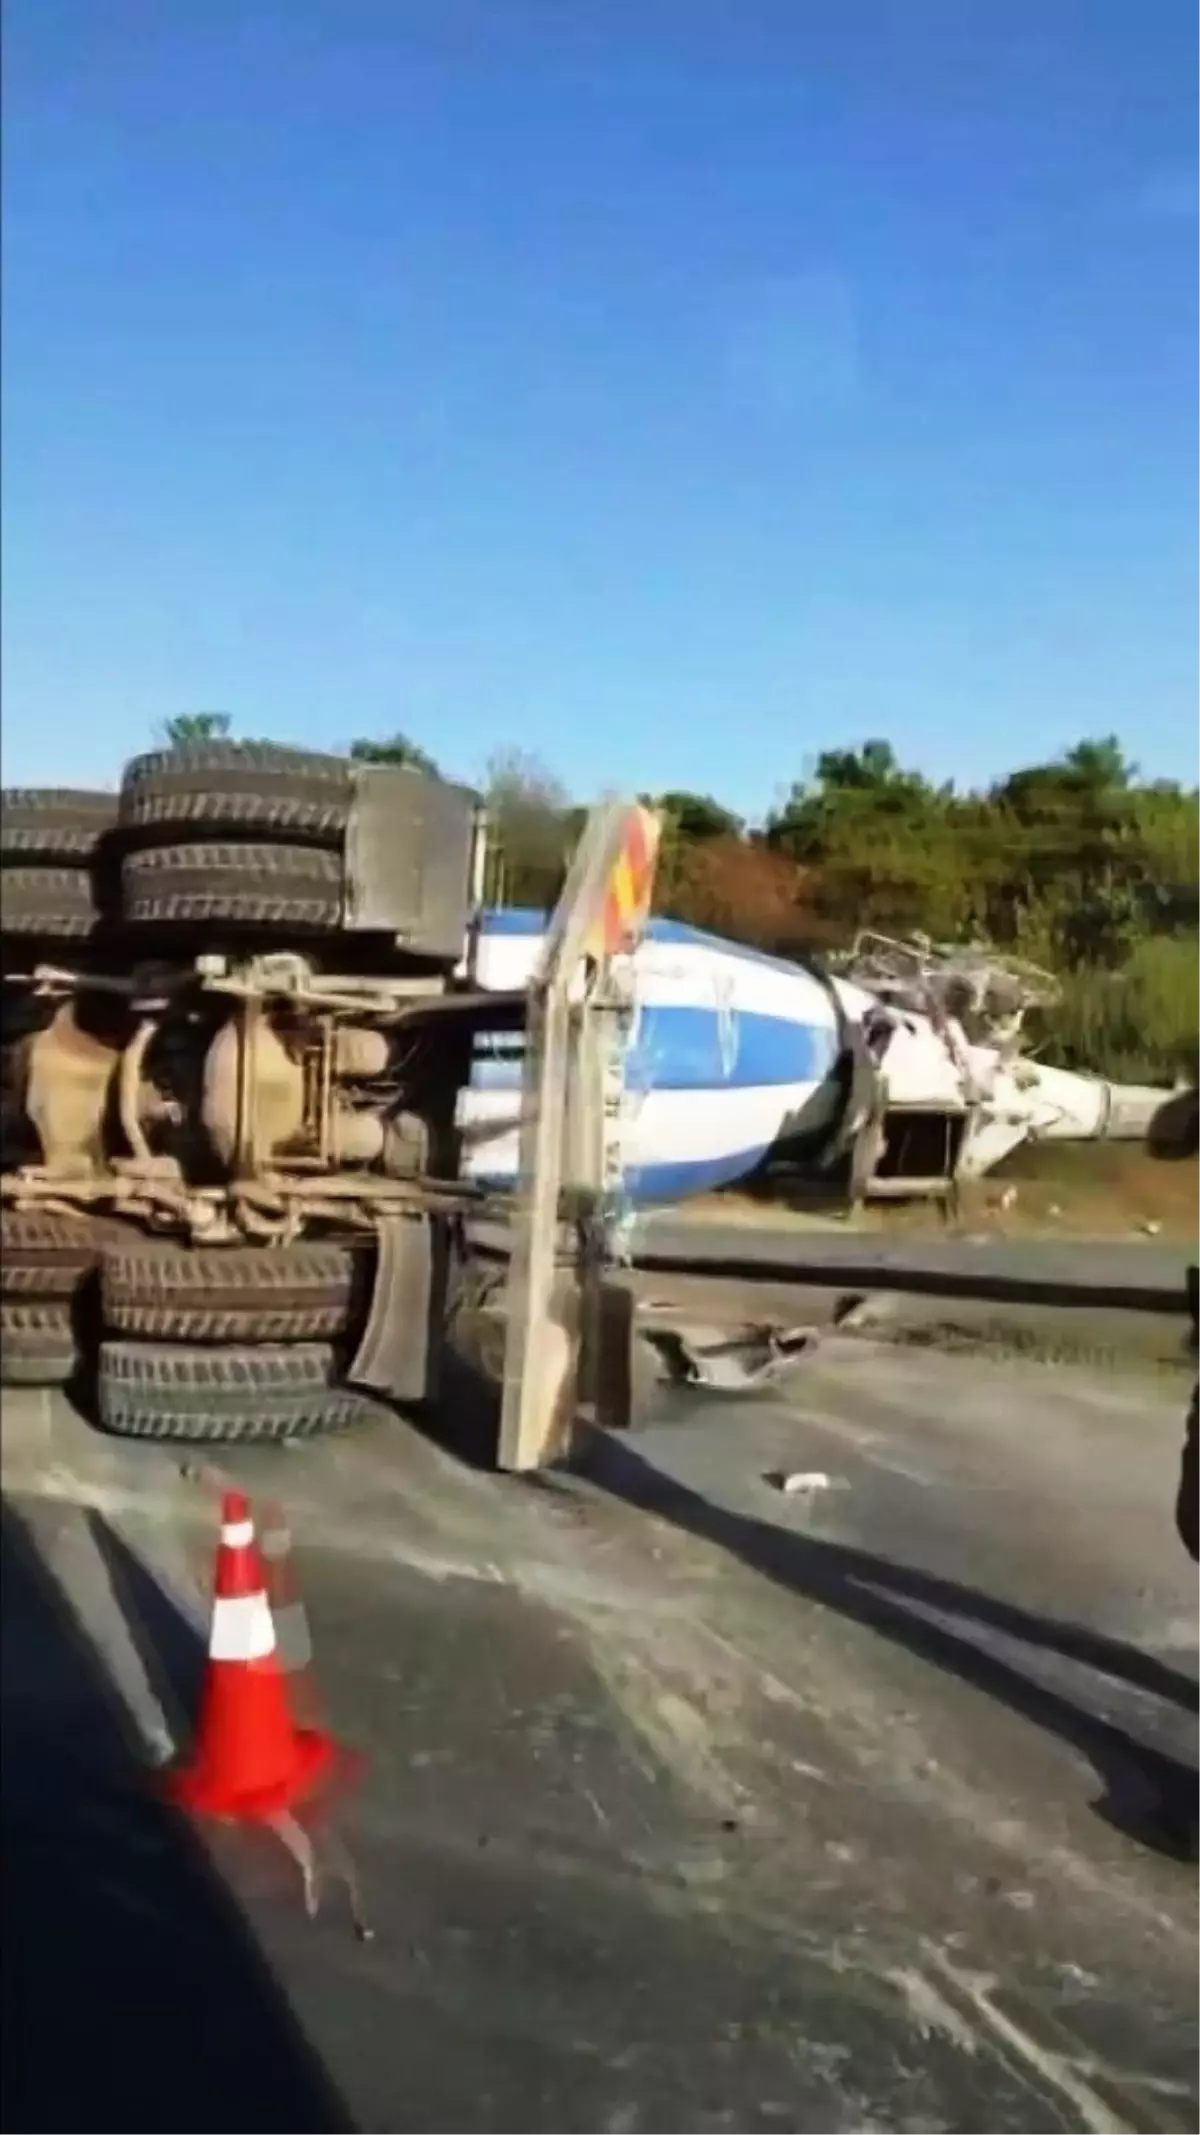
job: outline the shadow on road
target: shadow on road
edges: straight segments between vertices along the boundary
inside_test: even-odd
[[[786,1589],[835,1610],[967,1682],[1079,1749],[1089,1758],[1105,1790],[1097,1811],[1124,1833],[1173,1858],[1196,1859],[1197,1770],[1092,1711],[976,1641],[971,1629],[996,1631],[1033,1649],[1079,1663],[1194,1714],[1199,1689],[1195,1678],[1140,1650],[1080,1626],[1030,1612],[943,1577],[903,1566],[855,1546],[793,1532],[730,1510],[659,1470],[627,1441],[593,1432],[582,1448],[575,1466],[613,1495],[659,1515],[685,1531],[713,1542]],[[926,1609],[955,1617],[962,1629],[929,1620]]]
[[[99,1663],[15,1509],[4,1503],[0,1560],[0,1903],[5,1947],[0,1992],[0,2126],[19,2135],[50,2131],[348,2130],[353,2126],[239,1911],[190,1828],[157,1798]],[[144,1627],[177,1691],[196,1658],[195,1635],[154,1587],[159,1620]],[[136,1563],[107,1529],[105,1557]]]

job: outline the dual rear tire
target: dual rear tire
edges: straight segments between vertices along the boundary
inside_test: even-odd
[[[195,1443],[277,1442],[333,1433],[381,1416],[381,1406],[338,1382],[338,1353],[332,1343],[273,1344],[209,1347],[106,1339],[100,1350],[98,1400],[100,1420],[107,1430],[118,1435]]]
[[[207,742],[136,757],[126,769],[119,802],[122,916],[128,924],[189,927],[216,922],[302,935],[335,931],[341,923],[344,903],[342,850],[354,791],[349,767],[337,757],[255,743]]]
[[[91,934],[98,913],[98,869],[103,843],[117,825],[117,795],[72,789],[11,788],[0,792],[0,921],[4,934],[19,938],[40,937],[50,943],[77,942]]]
[[[81,1297],[98,1264],[103,1241],[97,1226],[87,1220],[42,1214],[38,1211],[6,1208],[0,1211],[0,1384],[15,1387],[57,1387],[73,1381],[79,1366],[78,1314]]]
[[[94,1401],[103,1428],[116,1435],[193,1443],[271,1443],[339,1432],[382,1416],[383,1407],[344,1384],[345,1365],[362,1321],[370,1270],[362,1250],[328,1242],[277,1248],[188,1249],[139,1237],[113,1236],[115,1226],[5,1208],[0,1223],[0,1382],[7,1387],[65,1387],[83,1380],[81,1357],[95,1350],[86,1331],[101,1323]]]
[[[329,1434],[380,1416],[381,1407],[344,1385],[344,1363],[362,1317],[366,1272],[361,1251],[333,1243],[194,1249],[143,1241],[111,1248],[100,1266],[100,1298],[104,1335],[99,1352],[97,1406],[103,1427],[118,1435],[195,1443],[276,1442]]]
[[[341,926],[344,906],[343,846],[354,792],[350,767],[340,758],[257,743],[207,742],[139,756],[127,768],[119,795],[66,789],[6,789],[0,796],[1,923],[5,934],[57,943],[85,940],[100,920],[138,926],[197,927],[216,922],[294,935],[330,933]]]

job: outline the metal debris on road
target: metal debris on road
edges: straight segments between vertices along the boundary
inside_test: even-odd
[[[671,1383],[727,1394],[753,1390],[773,1383],[798,1364],[802,1356],[815,1344],[816,1334],[812,1328],[782,1330],[762,1325],[747,1327],[732,1334],[715,1328],[647,1328],[644,1336],[664,1362]]]

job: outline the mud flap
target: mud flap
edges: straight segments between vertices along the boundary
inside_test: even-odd
[[[590,1312],[583,1313],[580,1324],[579,1391],[581,1409],[599,1428],[624,1431],[635,1426],[658,1374],[646,1369],[647,1357],[640,1344],[635,1301],[631,1287],[617,1279],[600,1278]]]
[[[435,1216],[388,1215],[378,1219],[378,1260],[370,1308],[358,1350],[347,1375],[351,1384],[408,1405],[436,1400],[439,1387],[449,1256],[446,1220]]]

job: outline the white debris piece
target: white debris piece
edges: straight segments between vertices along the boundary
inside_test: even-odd
[[[810,1494],[829,1489],[832,1485],[832,1478],[824,1471],[795,1471],[782,1475],[780,1486],[784,1494],[792,1495],[801,1493]]]

